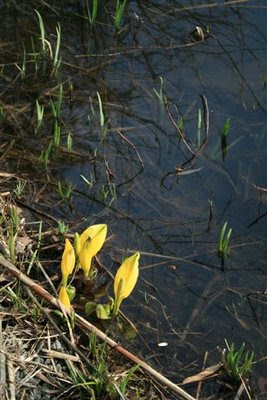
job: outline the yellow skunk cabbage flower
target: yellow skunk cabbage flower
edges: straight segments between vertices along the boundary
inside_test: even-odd
[[[81,249],[81,245],[80,236],[77,232],[74,235],[74,241],[75,253],[78,258],[78,255]]]
[[[61,286],[58,297],[59,301],[68,309],[72,308],[71,307],[70,299],[69,298],[66,287],[65,286]]]
[[[65,246],[64,251],[62,257],[61,263],[62,281],[63,286],[67,285],[68,276],[72,273],[75,265],[75,253],[72,245],[68,239],[65,239]]]
[[[76,234],[76,252],[78,255],[80,266],[83,270],[86,277],[88,277],[90,271],[92,258],[99,252],[103,245],[105,241],[107,233],[107,224],[99,224],[97,225],[93,225],[87,228],[79,237]]]
[[[140,253],[138,252],[125,260],[119,268],[116,274],[114,281],[114,290],[115,300],[113,312],[116,315],[118,312],[122,301],[129,296],[134,288],[138,278],[139,272],[139,267],[138,269],[139,263]]]

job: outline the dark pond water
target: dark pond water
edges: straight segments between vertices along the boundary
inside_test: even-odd
[[[218,348],[225,348],[224,339],[239,346],[245,341],[247,349],[255,351],[257,360],[266,355],[267,318],[266,314],[267,256],[266,244],[267,228],[267,127],[266,123],[267,59],[266,1],[215,2],[209,1],[132,1],[127,3],[127,11],[119,35],[114,35],[112,2],[103,2],[93,30],[85,17],[84,3],[76,2],[54,3],[49,7],[41,1],[34,4],[43,15],[47,32],[52,39],[58,20],[62,28],[61,67],[58,80],[73,86],[72,100],[67,95],[63,102],[64,138],[71,131],[74,149],[84,155],[74,162],[66,157],[50,173],[59,174],[75,186],[71,209],[60,205],[54,213],[67,221],[106,222],[113,237],[106,246],[106,263],[114,273],[117,261],[127,252],[138,250],[142,253],[139,282],[133,297],[124,304],[123,310],[138,324],[141,335],[147,346],[138,341],[129,346],[177,382],[201,369],[205,350],[209,352],[208,365],[220,361]],[[38,33],[35,16],[26,4],[12,14],[1,4],[9,25],[15,27],[16,43],[28,41],[33,32]],[[231,252],[223,267],[217,252],[220,231],[226,220],[233,231],[230,241]],[[259,379],[267,376],[267,366],[262,362],[255,365],[255,391],[263,399],[262,386],[258,385]],[[221,133],[228,118],[230,122],[226,155],[221,150]],[[107,130],[101,134],[97,93],[101,96]],[[197,26],[202,28],[205,38],[197,42],[191,34]],[[170,118],[181,125],[189,151]],[[2,41],[13,41],[8,30],[1,28]],[[157,96],[161,90],[169,106],[169,114]],[[168,342],[168,347],[158,347],[160,342]]]

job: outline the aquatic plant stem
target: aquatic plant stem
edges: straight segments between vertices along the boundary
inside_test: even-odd
[[[169,104],[169,102],[167,98],[166,99],[165,104],[165,108],[169,117],[170,120],[173,125],[176,129],[179,135],[179,136],[186,147],[192,155],[194,159],[196,157],[196,153],[195,152],[186,141],[184,133],[183,133],[178,125],[175,121],[170,111]]]
[[[75,323],[79,325],[87,331],[95,333],[95,335],[106,343],[111,347],[133,362],[139,365],[143,370],[151,375],[151,376],[162,384],[167,386],[170,389],[181,396],[186,400],[197,400],[180,387],[165,377],[157,371],[151,367],[145,362],[114,341],[103,332],[78,314],[75,314]],[[70,315],[71,311],[69,310],[60,303],[57,298],[48,293],[45,289],[26,275],[19,270],[11,263],[3,258],[0,258],[0,264],[4,267],[15,277],[28,287],[39,296],[41,297],[57,308],[63,310],[66,314]]]

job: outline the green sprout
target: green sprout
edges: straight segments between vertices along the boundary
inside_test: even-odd
[[[92,6],[91,11],[88,4],[88,1],[86,1],[86,5],[88,16],[88,18],[91,24],[93,25],[96,19],[98,11],[98,0],[92,0]]]
[[[58,220],[58,223],[57,230],[59,234],[66,234],[68,231],[68,225],[65,224],[64,221]]]
[[[46,46],[47,42],[45,36],[45,32],[44,23],[41,14],[36,10],[34,10],[38,18],[40,33],[40,38],[42,45],[42,52],[45,53],[46,51]]]
[[[247,377],[251,371],[254,358],[254,352],[248,352],[244,353],[245,347],[244,342],[237,351],[233,342],[225,354],[224,353],[222,359],[224,366],[224,368],[228,376],[235,381],[239,381],[243,378]]]
[[[53,139],[53,143],[55,147],[59,147],[61,138],[61,127],[60,123],[61,109],[63,93],[63,86],[61,83],[59,87],[59,92],[55,103],[51,100],[50,99],[50,104],[52,112],[54,119],[54,126]]]
[[[54,55],[53,66],[52,75],[56,76],[61,63],[61,57],[59,57],[59,53],[61,41],[61,27],[59,23],[58,22],[58,26],[56,28],[56,45]]]
[[[223,127],[221,131],[221,135],[222,139],[223,137],[226,138],[229,132],[231,126],[230,121],[230,117],[228,117],[225,122]]]
[[[53,143],[55,147],[59,147],[61,138],[61,127],[58,121],[59,120],[55,120],[54,126],[53,139]]]
[[[159,90],[157,90],[154,88],[153,87],[153,91],[159,103],[160,115],[161,118],[163,116],[164,108],[164,102],[163,85],[163,79],[160,75],[159,77],[160,81],[160,86]]]
[[[202,120],[202,115],[200,107],[198,110],[197,127],[197,148],[200,148],[201,140],[201,136]]]
[[[61,83],[59,86],[59,90],[55,104],[51,99],[50,103],[52,112],[54,119],[60,120],[61,111],[61,107],[63,95],[63,86]]]
[[[67,138],[67,149],[70,150],[72,149],[73,143],[71,132],[69,132]]]
[[[37,134],[43,122],[44,112],[44,106],[39,104],[39,102],[37,98],[36,100],[36,117],[37,121],[35,129],[35,134]]]
[[[232,232],[232,228],[229,229],[227,233],[226,232],[227,226],[227,222],[225,222],[221,230],[219,239],[218,250],[218,256],[223,259],[227,254],[228,258],[230,255],[230,250],[229,243]]]
[[[19,198],[23,193],[26,185],[26,181],[18,179],[15,189],[13,191],[16,196],[17,197]]]
[[[104,114],[102,100],[100,95],[98,91],[97,94],[99,109],[99,116],[100,134],[100,138],[101,142],[103,142],[106,136],[107,129],[107,125],[105,120],[105,116]]]
[[[183,132],[184,130],[184,120],[182,116],[179,116],[177,125],[180,131]]]
[[[58,183],[57,190],[59,194],[63,200],[69,200],[71,197],[73,193],[74,187],[72,183],[70,182],[65,182],[61,183],[60,180]]]
[[[126,2],[128,0],[122,0],[124,1],[118,0],[117,0],[115,14],[114,21],[114,25],[117,31],[119,29],[121,21],[122,18],[125,10]]]
[[[227,146],[227,136],[229,132],[231,124],[230,123],[230,117],[228,117],[225,122],[223,127],[221,131],[221,146],[222,156],[223,160],[224,160],[227,154],[228,147]]]
[[[45,164],[45,165],[46,170],[51,156],[52,154],[53,147],[53,143],[51,140],[50,142],[45,150],[42,150],[42,151],[39,157],[39,160]]]
[[[23,56],[22,65],[20,66],[19,64],[15,63],[15,65],[18,69],[20,72],[21,78],[24,79],[26,74],[26,53],[24,43],[22,43],[23,49]]]

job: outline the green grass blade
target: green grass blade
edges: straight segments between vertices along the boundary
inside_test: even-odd
[[[43,52],[45,52],[46,48],[45,34],[45,30],[43,20],[41,15],[36,9],[34,10],[38,18],[39,25],[41,37],[42,49]]]

